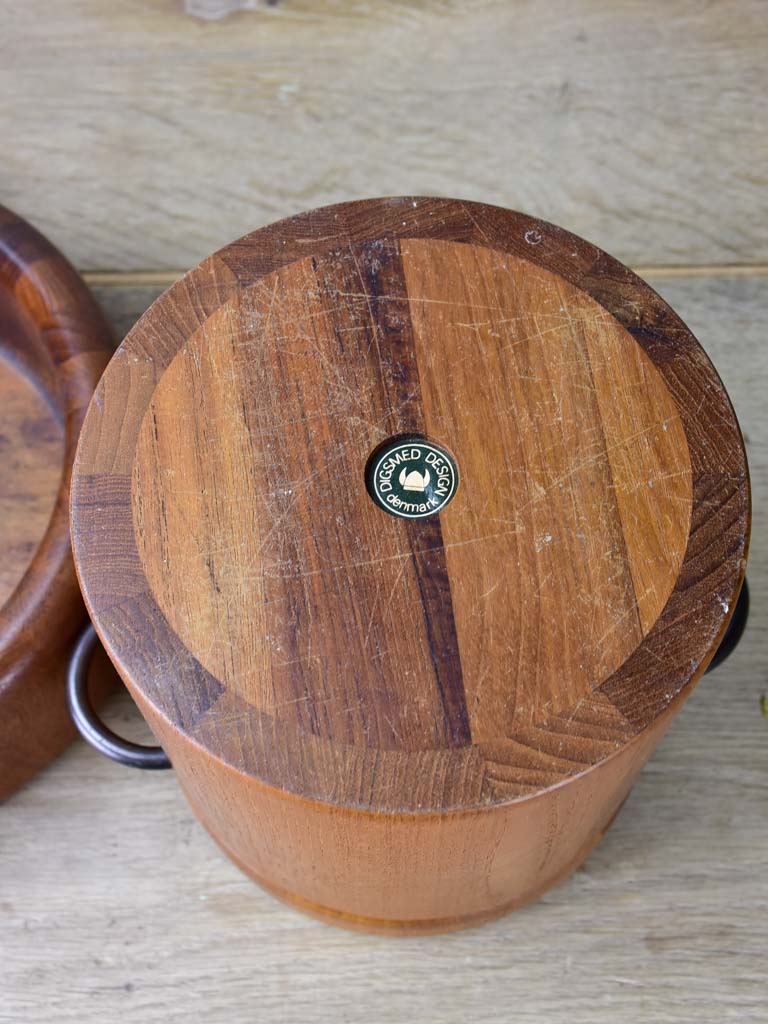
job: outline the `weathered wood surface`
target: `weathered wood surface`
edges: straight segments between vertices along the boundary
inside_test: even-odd
[[[611,0],[510,3],[506,0],[406,0],[386,4],[349,0],[290,0],[211,24],[183,15],[181,0],[52,3],[0,0],[0,136],[4,139],[0,195],[60,244],[80,269],[188,267],[243,232],[286,215],[337,200],[385,194],[441,194],[492,202],[549,218],[630,263],[748,262],[768,259],[768,226],[761,216],[768,166],[768,20],[762,0],[707,4],[692,0],[616,4]]]
[[[125,1020],[171,1022],[204,1019],[240,1022],[373,1021],[507,1022],[513,1007],[515,1021],[581,1024],[628,1019],[639,1024],[758,1022],[766,1018],[765,950],[768,943],[768,722],[760,714],[760,695],[767,690],[768,576],[768,422],[765,409],[768,368],[764,345],[768,324],[768,280],[762,277],[654,278],[650,281],[691,326],[723,375],[747,436],[754,496],[753,540],[749,574],[754,606],[744,642],[726,666],[704,678],[641,777],[618,820],[582,870],[535,905],[484,928],[444,937],[400,940],[361,936],[326,927],[280,905],[240,875],[193,820],[171,774],[137,774],[110,764],[79,744],[9,801],[0,815],[0,989],[0,1022],[100,1021],[119,1012]],[[98,296],[119,326],[130,322],[158,290],[98,288]],[[136,722],[125,699],[113,709],[121,728]]]

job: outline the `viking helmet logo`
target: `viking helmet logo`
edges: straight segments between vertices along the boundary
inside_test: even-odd
[[[399,477],[399,482],[403,489],[407,491],[424,491],[430,483],[430,475],[429,470],[425,470],[423,475],[417,470],[406,471],[404,466]]]
[[[382,510],[395,517],[409,519],[418,519],[433,515],[442,510],[455,495],[458,484],[458,468],[451,454],[441,446],[418,435],[399,435],[377,447],[369,458],[365,472],[366,487],[373,502]]]

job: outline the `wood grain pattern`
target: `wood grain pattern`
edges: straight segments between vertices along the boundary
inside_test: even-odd
[[[767,25],[762,0],[706,4],[689,0],[618,4],[608,0],[552,0],[545,4],[499,0],[409,0],[375,4],[362,0],[291,0],[207,25],[184,15],[178,0],[125,0],[117,6],[74,0],[63,6],[4,2],[3,59],[0,63],[0,133],[13,142],[0,169],[3,200],[27,215],[69,252],[81,270],[188,268],[245,230],[304,209],[354,197],[415,192],[454,195],[530,211],[561,224],[632,264],[768,262],[768,229],[759,216],[766,185]]]
[[[720,1024],[730,1016],[754,1024],[765,1018],[764,952],[768,939],[768,819],[765,814],[768,743],[758,701],[763,691],[768,600],[768,422],[765,411],[768,278],[654,277],[654,285],[690,325],[716,364],[739,413],[750,457],[755,517],[750,564],[753,610],[743,643],[724,668],[703,679],[640,776],[620,816],[581,870],[530,907],[492,924],[448,936],[416,938],[404,943],[324,927],[261,892],[226,859],[190,815],[173,773],[128,773],[77,743],[4,806],[0,857],[0,937],[4,998],[0,1011],[4,1023],[100,1022],[116,1010],[159,1024],[179,1024],[193,1017],[222,1017],[235,1024],[251,1024],[257,998],[260,1020],[276,1024],[368,1019],[393,1024],[409,1019],[498,1024],[509,1019],[509,1006],[525,1024],[604,1024],[621,1016],[643,1024]],[[157,296],[157,288],[96,286],[96,296],[118,329],[136,319]],[[127,696],[111,708],[113,727],[146,742],[133,702]],[[161,954],[154,936],[164,934]]]
[[[624,662],[655,623],[676,581],[686,544],[692,497],[687,442],[673,399],[642,349],[605,309],[580,290],[540,268],[535,274],[526,262],[491,250],[409,241],[402,244],[425,386],[425,408],[429,431],[463,454],[462,469],[473,490],[442,517],[451,578],[466,590],[454,600],[475,740],[514,736],[516,723],[534,726],[543,716],[564,717],[588,703],[593,691]],[[502,707],[508,708],[506,728],[499,730]]]
[[[108,358],[110,338],[108,326],[81,279],[58,251],[25,221],[0,206],[0,453],[0,512],[4,520],[0,604],[0,800],[6,797],[57,754],[75,735],[65,701],[64,676],[69,649],[85,617],[72,562],[69,534],[68,509],[71,465],[85,409]]]
[[[0,476],[0,520],[3,524],[3,556],[0,565],[0,606],[6,603],[28,568],[47,525],[58,489],[63,453],[63,428],[49,402],[11,360],[2,358],[2,339],[0,335],[0,455],[3,461]]]
[[[83,592],[106,648],[169,753],[192,805],[223,846],[261,881],[349,922],[427,930],[468,924],[528,900],[580,862],[611,820],[637,772],[717,647],[744,572],[750,493],[740,433],[722,385],[692,335],[656,294],[611,258],[560,229],[508,211],[447,200],[409,199],[344,204],[281,222],[234,243],[189,274],[156,303],[120,348],[87,415],[73,486],[73,537]],[[436,435],[466,468],[460,493],[438,520],[396,521],[371,504],[361,483],[366,459],[383,437],[415,429]],[[319,856],[329,866],[307,875]]]

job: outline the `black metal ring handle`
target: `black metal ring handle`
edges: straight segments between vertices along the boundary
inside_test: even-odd
[[[749,614],[749,592],[747,580],[744,579],[734,612],[722,641],[718,649],[707,668],[705,673],[713,670],[723,663],[735,649],[742,638]]]
[[[118,736],[103,723],[94,711],[88,691],[88,667],[98,639],[93,626],[89,625],[80,636],[74,650],[69,664],[67,676],[67,699],[71,716],[81,736],[95,749],[118,763],[132,767],[153,770],[172,768],[171,762],[160,746],[145,746],[128,741]]]

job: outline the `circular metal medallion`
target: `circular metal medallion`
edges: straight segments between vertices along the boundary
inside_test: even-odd
[[[459,480],[458,468],[451,454],[442,446],[419,436],[401,436],[390,440],[375,450],[369,461],[366,476],[367,489],[373,501],[383,510],[396,517],[411,519],[424,518],[435,514],[443,509],[455,495]]]

